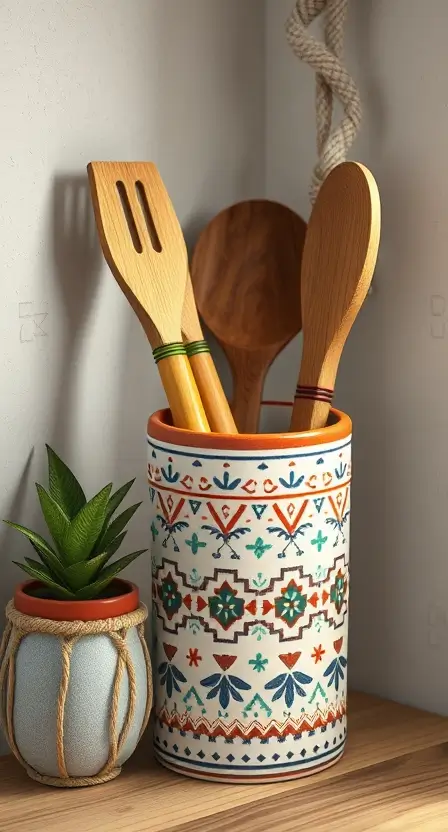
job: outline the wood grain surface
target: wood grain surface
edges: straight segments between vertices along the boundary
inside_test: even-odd
[[[183,234],[176,214],[157,167],[150,162],[91,162],[87,167],[97,229],[104,256],[118,284],[138,315],[153,349],[162,345],[182,342],[181,324],[188,269],[188,258]],[[210,429],[195,380],[186,355],[164,357],[158,366],[175,426],[208,433]]]
[[[300,295],[300,269],[306,226],[304,220],[288,207],[273,201],[261,199],[240,202],[225,209],[210,221],[200,234],[194,250],[191,265],[191,276],[199,312],[204,322],[223,348],[231,367],[234,385],[232,409],[239,432],[257,433],[262,391],[267,371],[276,357],[301,328]]]
[[[321,186],[309,220],[303,251],[301,277],[301,296],[303,347],[298,386],[309,388],[319,387],[330,391],[334,389],[340,358],[349,333],[368,291],[372,279],[377,256],[380,234],[380,201],[377,185],[370,171],[356,162],[344,162],[332,170]],[[326,426],[330,405],[308,390],[301,393],[306,396],[296,398],[291,419],[291,431],[297,431],[321,428]]]
[[[362,694],[350,695],[348,746],[345,755],[337,765],[317,775],[296,781],[259,786],[241,786],[199,782],[170,773],[152,761],[148,737],[117,779],[105,785],[77,790],[50,789],[31,781],[12,756],[0,759],[0,832],[136,832],[211,832],[215,829],[237,832],[255,831],[310,832],[444,832],[448,829],[448,719]]]

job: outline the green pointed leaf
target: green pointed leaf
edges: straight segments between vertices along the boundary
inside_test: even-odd
[[[74,564],[69,567],[65,570],[65,581],[72,590],[79,590],[91,584],[99,572],[111,557],[110,552],[104,552],[94,558]]]
[[[112,542],[122,531],[129,522],[132,517],[141,504],[140,502],[131,506],[126,509],[112,521],[101,538],[98,544],[99,550],[104,550],[110,546]]]
[[[134,552],[121,558],[102,570],[95,582],[76,592],[76,598],[80,600],[88,600],[97,597],[104,590],[117,574],[127,567],[132,561],[148,550],[145,549]]]
[[[60,506],[40,484],[36,483],[36,487],[42,511],[48,528],[59,552],[63,552],[63,541],[68,529],[70,522],[69,518]]]
[[[65,463],[64,463],[50,446],[46,445],[48,458],[49,480],[49,491],[51,496],[65,513],[69,519],[73,519],[87,502],[82,488],[77,479]]]
[[[71,522],[63,542],[65,560],[68,565],[87,560],[95,545],[103,527],[107,506],[112,484],[105,487],[87,503],[81,509]]]
[[[25,561],[28,565],[36,570],[44,572],[47,576],[48,577],[52,578],[49,571],[46,566],[39,562],[27,557],[25,557]]]
[[[111,496],[108,503],[106,517],[106,522],[108,522],[124,498],[127,494],[134,483],[135,482],[135,478],[125,484],[121,487],[113,494]]]
[[[57,555],[48,543],[40,535],[25,527],[7,520],[2,521],[7,525],[19,531],[30,540],[32,544],[45,553],[45,555],[52,556],[58,559]]]
[[[54,579],[55,579],[65,585],[64,568],[58,557],[49,549],[44,549],[35,542],[30,541],[32,546],[44,565],[50,573]]]
[[[104,551],[108,553],[111,558],[113,554],[115,554],[118,549],[122,543],[127,534],[127,531],[124,531],[114,539]],[[98,547],[96,546],[89,558],[92,559],[97,556],[96,550]],[[102,554],[102,552],[99,553]]]
[[[68,599],[72,600],[76,597],[74,593],[67,589],[61,586],[48,576],[42,569],[38,569],[23,563],[14,562],[15,564],[33,578],[49,587],[52,591],[55,597],[66,600]]]

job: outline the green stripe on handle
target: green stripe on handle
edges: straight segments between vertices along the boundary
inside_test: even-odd
[[[190,342],[185,345],[186,353],[188,357],[191,357],[198,354],[203,353],[210,353],[210,348],[205,340],[198,340],[196,341]]]
[[[166,358],[181,355],[186,355],[186,350],[184,344],[180,342],[175,342],[170,344],[165,344],[155,348],[153,351],[153,356],[156,364],[162,360]]]

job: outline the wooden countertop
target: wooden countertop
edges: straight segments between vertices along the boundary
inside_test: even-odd
[[[340,762],[324,772],[301,780],[262,786],[209,784],[172,774],[150,759],[149,751],[142,745],[117,779],[104,785],[83,789],[63,790],[42,786],[29,779],[13,757],[0,758],[0,832],[153,832],[160,830],[183,832],[246,832],[251,829],[257,832],[300,832],[342,832],[448,832],[448,719],[358,693],[352,693],[349,702],[348,749]]]

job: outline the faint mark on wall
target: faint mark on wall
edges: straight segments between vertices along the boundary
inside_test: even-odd
[[[25,343],[34,342],[36,338],[47,337],[48,333],[44,324],[49,314],[46,310],[47,304],[45,301],[38,304],[30,301],[18,303],[20,327],[19,337],[21,343]]]
[[[430,298],[430,333],[432,338],[437,339],[444,339],[446,336],[446,300],[444,296],[439,294],[433,294]]]

